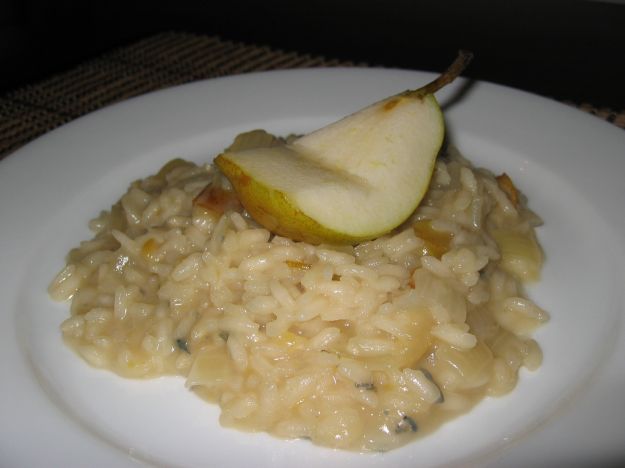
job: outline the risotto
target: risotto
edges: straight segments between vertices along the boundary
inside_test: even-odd
[[[543,256],[533,229],[541,223],[508,177],[475,168],[452,147],[438,158],[428,193],[410,219],[389,235],[354,246],[313,245],[277,236],[256,224],[239,204],[227,180],[214,167],[174,159],[155,175],[134,182],[117,203],[89,223],[95,237],[69,252],[66,265],[49,286],[49,294],[56,300],[71,300],[71,316],[60,325],[65,342],[91,365],[130,378],[148,378],[171,374],[183,376],[189,389],[221,407],[220,424],[248,431],[264,431],[281,438],[306,438],[319,445],[358,451],[387,451],[431,432],[446,421],[469,410],[484,397],[504,395],[515,387],[521,366],[533,371],[541,365],[542,352],[530,333],[548,318],[546,313],[523,294],[523,283],[538,278]]]

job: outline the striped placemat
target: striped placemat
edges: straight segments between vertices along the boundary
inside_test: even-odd
[[[104,106],[144,93],[197,80],[264,70],[311,67],[354,66],[366,66],[366,64],[349,62],[283,51],[261,46],[238,43],[210,36],[173,32],[156,35],[111,52],[35,84],[21,88],[0,97],[0,159],[35,138],[63,124]],[[617,114],[608,109],[596,109],[591,106],[577,104],[581,108],[625,128],[625,112]]]

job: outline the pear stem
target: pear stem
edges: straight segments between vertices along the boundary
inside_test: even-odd
[[[447,70],[431,82],[416,90],[408,90],[403,94],[407,96],[416,97],[432,94],[453,81],[462,73],[472,60],[473,55],[470,51],[460,50],[457,57]]]

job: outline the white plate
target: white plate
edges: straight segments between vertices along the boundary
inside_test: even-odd
[[[93,113],[48,134],[15,153],[0,164],[1,241],[0,282],[0,352],[3,373],[0,382],[0,466],[136,466],[137,462],[169,466],[348,467],[435,465],[469,463],[516,466],[590,460],[607,462],[625,460],[625,334],[623,329],[625,217],[625,132],[594,117],[539,97],[485,83],[474,83],[457,99],[452,99],[467,83],[460,80],[438,94],[445,108],[450,138],[474,163],[509,173],[545,221],[538,234],[548,256],[542,282],[528,291],[553,319],[536,334],[545,354],[544,365],[535,373],[523,372],[518,388],[507,397],[486,400],[471,413],[448,424],[432,436],[387,454],[355,454],[316,448],[304,441],[279,441],[262,434],[245,434],[218,427],[218,411],[186,391],[181,377],[133,382],[88,367],[62,344],[58,327],[68,313],[68,305],[52,303],[45,290],[70,248],[89,236],[87,221],[118,198],[132,180],[153,172],[174,156],[206,162],[243,130],[261,127],[278,134],[308,131],[380,98],[427,82],[433,75],[417,72],[371,69],[317,69],[253,74],[201,82],[143,96]]]

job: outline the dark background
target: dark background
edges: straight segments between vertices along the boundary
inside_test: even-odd
[[[275,47],[287,51],[295,51],[383,66],[427,70],[442,70],[461,48],[471,49],[477,57],[465,75],[527,90],[553,98],[621,110],[625,109],[625,0],[525,0],[443,0],[439,1],[399,0],[323,0],[207,1],[173,0],[167,3],[57,0],[0,0],[0,94],[47,77],[107,51],[159,32],[182,31],[218,35],[222,38]]]

